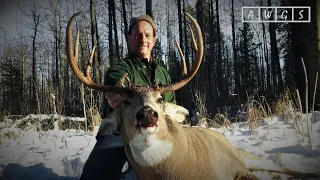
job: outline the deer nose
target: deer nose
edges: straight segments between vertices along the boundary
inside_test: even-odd
[[[149,106],[144,106],[142,109],[137,112],[136,117],[136,118],[139,122],[139,123],[143,125],[144,124],[150,124],[150,123],[152,124],[157,122],[158,118],[158,113],[153,109]]]

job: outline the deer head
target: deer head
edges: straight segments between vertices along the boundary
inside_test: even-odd
[[[167,85],[139,86],[129,85],[129,87],[117,86],[106,86],[93,82],[90,73],[95,46],[93,49],[86,68],[85,74],[82,73],[78,66],[78,58],[79,30],[76,35],[75,54],[73,50],[72,29],[72,25],[75,18],[80,13],[75,13],[69,21],[67,28],[67,37],[66,37],[68,61],[73,71],[77,77],[82,83],[91,88],[103,92],[114,92],[122,95],[124,100],[122,105],[114,110],[107,118],[102,121],[99,132],[102,135],[112,134],[119,128],[125,135],[124,139],[128,141],[130,138],[140,134],[151,134],[163,131],[170,131],[168,124],[168,118],[175,121],[183,121],[185,116],[188,112],[185,108],[171,103],[164,102],[161,94],[178,90],[188,83],[195,75],[201,63],[203,52],[203,43],[201,31],[199,26],[195,19],[190,15],[186,14],[194,27],[197,39],[197,45],[196,43],[190,25],[189,28],[191,33],[193,45],[195,52],[195,62],[189,73],[187,73],[184,57],[177,42],[177,45],[183,66],[183,75],[180,81],[173,84]],[[121,82],[125,81],[126,74],[120,81]]]

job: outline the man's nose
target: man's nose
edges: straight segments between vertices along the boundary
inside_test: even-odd
[[[143,42],[147,41],[145,40],[147,39],[145,34],[142,34],[140,38],[141,41]]]

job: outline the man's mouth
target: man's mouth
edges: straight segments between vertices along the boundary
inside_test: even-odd
[[[141,45],[140,44],[139,49],[144,49],[149,47],[145,45]]]

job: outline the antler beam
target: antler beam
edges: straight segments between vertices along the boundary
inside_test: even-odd
[[[92,61],[95,49],[95,45],[90,56],[88,63],[86,67],[86,75],[84,75],[78,66],[78,62],[79,44],[79,31],[77,31],[75,49],[75,54],[73,51],[73,39],[72,26],[74,21],[76,17],[82,13],[78,12],[73,15],[69,21],[67,27],[67,32],[66,41],[68,61],[71,67],[71,68],[77,77],[82,83],[91,88],[102,92],[114,92],[120,94],[126,93],[125,92],[127,88],[121,87],[107,86],[100,84],[95,83],[92,79],[90,73],[91,68],[92,64]]]
[[[173,84],[169,85],[165,85],[160,87],[159,88],[160,93],[164,93],[176,91],[186,85],[194,76],[198,70],[200,66],[202,60],[203,54],[203,40],[201,31],[200,27],[197,22],[190,14],[186,13],[187,17],[190,19],[193,26],[195,30],[197,39],[197,46],[191,29],[189,25],[189,27],[191,31],[191,35],[193,46],[193,48],[195,52],[195,62],[190,72],[186,73],[185,59],[178,43],[177,44],[178,50],[181,58],[183,69],[183,73],[182,80]]]

